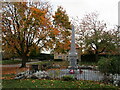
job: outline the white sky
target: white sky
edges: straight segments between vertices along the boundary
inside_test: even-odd
[[[120,0],[48,0],[53,6],[55,12],[57,8],[57,6],[62,6],[66,11],[70,18],[70,19],[73,18],[79,17],[81,19],[85,14],[93,12],[97,12],[99,14],[99,18],[100,20],[104,20],[108,25],[109,27],[113,27],[114,25],[118,25],[118,3]],[[50,51],[46,52],[44,53],[50,53],[48,52]]]
[[[77,16],[81,19],[84,15],[88,13],[95,12],[97,11],[100,15],[99,16],[100,20],[104,20],[107,24],[111,26],[112,25],[117,25],[118,23],[118,3],[120,0],[47,0],[50,1],[53,6],[54,10],[58,9],[57,8],[57,6],[61,6],[65,9],[67,13],[70,17],[71,18],[76,18]]]

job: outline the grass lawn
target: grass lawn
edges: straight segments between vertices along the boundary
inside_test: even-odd
[[[80,81],[69,81],[55,80],[43,80],[35,79],[37,80],[33,79],[28,79],[20,80],[16,80],[10,79],[12,80],[3,80],[2,84],[3,88],[112,88],[117,89],[118,87],[113,86],[113,85],[101,83],[93,81],[82,81],[84,80]]]
[[[97,66],[97,62],[79,62],[79,65],[86,65],[86,66],[90,65]]]
[[[6,64],[18,64],[22,62],[19,60],[1,60],[0,63],[1,64],[5,65]]]
[[[102,89],[107,88],[111,90],[112,89],[118,89],[118,87],[116,87],[110,84],[106,84],[94,81],[79,80],[77,81],[70,81],[54,80],[48,80],[40,79],[42,80],[38,79],[26,79],[16,80],[12,79],[15,77],[15,74],[13,73],[9,74],[3,74],[2,77],[4,77],[0,79],[2,79],[2,85],[3,87],[1,88],[83,88],[81,89],[88,88],[86,89],[90,88],[97,89]]]
[[[35,63],[33,64],[38,64],[51,63],[58,64],[62,66],[69,66],[69,61],[41,61],[43,62]],[[97,62],[80,62],[77,64],[82,65],[97,65]]]
[[[58,64],[63,67],[68,67],[69,66],[69,62],[67,61],[42,61],[38,63],[34,63],[32,64],[37,64],[41,65],[42,64],[47,63],[54,64],[52,63],[57,64]],[[17,64],[21,63],[21,60],[1,60],[0,63],[1,64],[5,65],[6,64]],[[79,62],[79,65],[97,65],[97,62]]]
[[[41,64],[49,64],[49,65],[51,64],[54,65],[52,64],[56,65],[60,65],[62,67],[60,68],[65,68],[69,66],[69,62],[67,61],[40,61],[42,62],[34,63],[33,64],[43,65]]]
[[[111,90],[112,89],[118,89],[118,87],[116,87],[110,84],[105,84],[100,82],[94,81],[82,80],[70,81],[54,80],[38,79],[26,79],[16,80],[12,79],[15,77],[15,74],[6,74],[1,77],[5,77],[3,78],[2,79],[2,85],[3,87],[1,88],[83,88],[81,89],[88,88],[86,89],[90,88],[97,89],[102,89],[107,88]]]

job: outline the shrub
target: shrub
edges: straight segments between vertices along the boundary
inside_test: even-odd
[[[46,63],[41,63],[40,66],[41,70],[46,70],[51,68],[52,67],[52,63],[48,62]]]
[[[73,76],[69,75],[66,75],[61,78],[63,81],[75,81],[75,78]]]
[[[55,65],[53,64],[52,68],[60,68],[60,65],[59,64]]]
[[[54,59],[54,61],[64,61],[61,59]]]
[[[101,72],[106,73],[110,73],[115,74],[117,74],[115,73],[120,74],[120,61],[119,57],[111,57],[109,58],[101,58],[98,62],[98,67]]]

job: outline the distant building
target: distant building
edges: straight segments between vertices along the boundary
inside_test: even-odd
[[[65,53],[62,53],[54,52],[54,59],[57,59],[68,60],[68,56],[69,52]],[[80,52],[80,48],[77,44],[76,46],[76,50],[78,55],[77,59],[80,60],[80,56],[81,56]]]

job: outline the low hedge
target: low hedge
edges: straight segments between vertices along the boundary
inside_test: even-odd
[[[75,78],[73,76],[69,75],[66,75],[62,77],[61,80],[66,81],[75,81]]]
[[[115,73],[120,74],[120,57],[112,57],[106,58],[102,57],[98,62],[98,67],[101,72],[106,73],[108,73],[117,74]]]
[[[54,59],[54,61],[63,61],[63,59]]]

